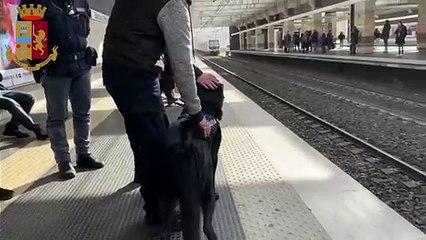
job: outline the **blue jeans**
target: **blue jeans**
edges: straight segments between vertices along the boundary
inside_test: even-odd
[[[74,140],[77,155],[82,154],[89,154],[90,136],[90,118],[91,96],[91,87],[90,70],[76,77],[49,76],[45,76],[41,79],[41,83],[44,89],[47,103],[47,130],[53,152],[57,163],[66,162],[71,162],[65,126],[65,122],[68,117],[68,99],[70,100],[73,114]]]
[[[168,121],[161,98],[161,93],[159,83],[159,74],[152,72],[148,72],[131,69],[103,62],[103,78],[105,87],[116,103],[117,107],[124,119],[125,127],[134,157],[135,169],[135,176],[139,179],[141,186],[140,190],[145,202],[146,218],[153,222],[161,222],[160,209],[162,194],[164,194],[170,171],[167,170],[168,165],[165,158],[166,140],[166,133],[168,126]]]

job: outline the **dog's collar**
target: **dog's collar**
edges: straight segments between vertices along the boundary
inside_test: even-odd
[[[210,114],[204,113],[204,116],[207,121],[208,121],[211,126],[215,125],[216,123],[217,125],[217,120],[214,116]]]

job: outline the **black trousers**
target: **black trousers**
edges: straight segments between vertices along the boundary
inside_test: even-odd
[[[164,93],[171,91],[175,88],[175,84],[171,76],[169,76],[166,74],[161,74],[159,82],[160,82],[160,88],[161,92],[166,92]]]
[[[139,71],[103,62],[103,78],[105,87],[114,100],[120,112],[124,119],[126,131],[134,155],[135,171],[136,176],[139,178],[141,186],[140,190],[145,202],[144,208],[146,213],[146,218],[152,223],[161,223],[163,219],[161,215],[161,203],[163,199],[168,199],[163,196],[168,193],[170,166],[167,162],[165,153],[166,145],[166,133],[168,126],[168,121],[161,98],[158,74],[153,72]]]
[[[0,96],[0,109],[3,109],[9,112],[13,116],[10,122],[6,124],[5,129],[7,131],[13,131],[17,129],[20,124],[21,124],[26,128],[33,131],[35,126],[33,121],[29,114],[35,101],[32,95],[24,92],[13,90],[2,90],[2,96]]]
[[[350,53],[352,54],[356,54],[356,48],[357,44],[353,43],[351,43],[350,48]]]

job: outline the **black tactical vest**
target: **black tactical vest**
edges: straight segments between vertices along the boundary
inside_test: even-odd
[[[140,0],[136,1],[124,0],[116,0],[115,4],[112,11],[106,31],[104,42],[103,55],[103,63],[116,64],[137,70],[154,71],[161,71],[161,68],[157,67],[156,63],[164,52],[166,46],[163,33],[160,28],[157,22],[157,17],[162,8],[170,0]],[[135,8],[139,11],[134,11]]]

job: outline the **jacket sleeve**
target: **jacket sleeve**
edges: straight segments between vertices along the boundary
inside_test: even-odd
[[[90,27],[90,22],[92,15],[90,7],[89,2],[90,1],[86,0],[86,9],[88,18],[87,21],[87,36],[89,36],[91,30]]]
[[[185,105],[189,114],[193,115],[197,114],[197,115],[201,114],[201,107],[200,100],[197,93],[193,63],[190,23],[188,8],[188,5],[182,0],[169,0],[160,11],[157,17],[157,21],[164,35],[174,80],[186,104]]]

